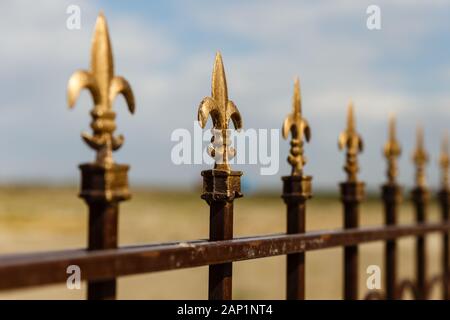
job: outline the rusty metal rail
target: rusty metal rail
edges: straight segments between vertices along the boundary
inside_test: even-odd
[[[93,251],[85,250],[74,250],[38,253],[7,255],[0,258],[0,290],[64,282],[68,279],[66,270],[69,265],[77,265],[81,267],[83,280],[97,281],[135,274],[222,264],[231,262],[297,253],[328,248],[354,245],[368,242],[388,240],[402,237],[423,235],[433,232],[444,232],[450,230],[450,224],[427,223],[427,224],[382,227],[376,227],[327,231],[308,232],[301,234],[280,234],[237,238],[232,240],[216,241],[200,240],[124,247],[115,249]]]

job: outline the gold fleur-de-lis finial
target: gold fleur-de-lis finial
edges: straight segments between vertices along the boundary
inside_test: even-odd
[[[202,128],[204,128],[210,115],[213,123],[213,136],[211,140],[212,144],[208,149],[209,155],[215,159],[215,164],[214,168],[220,170],[230,171],[229,161],[235,154],[235,150],[230,146],[229,131],[228,126],[231,118],[235,128],[239,131],[242,127],[242,118],[236,106],[228,97],[226,78],[221,54],[217,51],[212,77],[211,97],[205,97],[201,102],[198,109],[198,120]]]
[[[347,174],[348,180],[350,182],[357,182],[357,173],[359,169],[357,162],[357,157],[358,153],[362,152],[363,148],[363,142],[361,137],[356,131],[355,126],[355,122],[353,112],[353,103],[350,101],[348,108],[347,121],[347,127],[345,131],[340,134],[338,141],[338,145],[340,150],[346,149],[346,163],[344,169]]]
[[[440,166],[441,170],[441,187],[445,190],[449,188],[449,169],[450,165],[449,146],[448,147],[449,143],[448,131],[445,131],[442,141],[441,150],[439,161]]]
[[[128,82],[123,77],[114,75],[113,57],[109,35],[106,20],[102,12],[98,16],[96,23],[91,52],[91,63],[90,70],[80,70],[75,72],[70,78],[67,89],[68,103],[69,107],[73,107],[79,95],[81,90],[85,88],[89,90],[93,98],[94,106],[91,112],[92,119],[91,126],[93,131],[93,135],[83,132],[82,137],[87,144],[92,148],[97,151],[96,163],[105,166],[109,166],[113,165],[112,151],[119,149],[123,143],[124,139],[123,135],[115,136],[112,135],[116,128],[115,117],[115,113],[112,109],[112,105],[114,100],[117,95],[122,94],[125,98],[130,112],[134,114],[135,106],[135,102],[132,90]]]
[[[417,138],[415,151],[413,153],[413,161],[416,167],[416,185],[419,187],[425,187],[426,185],[425,170],[425,166],[428,161],[428,155],[424,147],[424,139],[423,128],[419,125],[416,132]]]
[[[299,79],[298,76],[295,80],[293,98],[292,102],[293,108],[292,113],[285,118],[282,129],[283,138],[287,139],[290,132],[292,136],[290,153],[287,160],[292,167],[291,175],[302,175],[303,166],[306,162],[306,159],[303,154],[303,140],[304,138],[309,142],[311,135],[311,131],[308,122],[302,117],[301,110],[301,97]]]
[[[401,153],[401,147],[396,137],[396,122],[394,114],[390,114],[389,121],[389,135],[388,140],[384,146],[384,155],[386,158],[388,166],[387,171],[388,182],[392,184],[395,183],[398,174],[397,163],[397,159]]]

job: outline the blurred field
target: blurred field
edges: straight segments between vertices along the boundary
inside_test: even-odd
[[[0,188],[0,253],[8,253],[85,247],[86,243],[87,214],[84,203],[76,195],[78,191],[74,188],[16,187]],[[143,189],[133,191],[133,199],[121,205],[119,240],[121,245],[176,240],[208,238],[208,209],[197,193],[169,192],[157,192]],[[118,299],[205,299],[207,295],[207,267],[125,277],[118,280]],[[278,257],[235,263],[234,267],[233,296],[238,299],[284,299],[285,257]],[[260,195],[237,200],[235,207],[235,236],[285,232],[285,206],[278,196]],[[307,280],[306,295],[308,299],[340,299],[342,288],[342,249],[338,248],[307,253]],[[307,217],[307,230],[340,228],[342,219],[341,208],[337,198],[326,198],[316,197],[309,202]],[[83,282],[82,290],[67,290],[64,284],[31,289],[0,292],[0,299],[32,298],[47,299],[80,299],[84,297],[86,287]],[[361,245],[360,272],[361,293],[365,291],[367,265],[377,264],[382,267],[382,242]],[[400,277],[411,277],[414,272],[413,240],[409,238],[400,240]],[[366,225],[382,224],[381,202],[370,200],[362,205],[361,224]],[[439,259],[440,239],[437,234],[428,237],[430,275],[439,271]],[[402,206],[400,223],[409,223],[413,221],[413,212],[409,203]],[[429,220],[438,220],[437,205],[432,202],[429,212]],[[435,298],[441,288],[435,287]]]

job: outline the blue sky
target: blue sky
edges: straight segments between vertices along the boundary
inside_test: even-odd
[[[126,136],[125,146],[114,156],[117,161],[131,164],[130,179],[132,184],[190,187],[199,181],[201,172],[208,165],[178,166],[171,163],[170,152],[174,144],[169,137],[175,128],[186,128],[192,131],[199,102],[210,93],[210,80],[215,52],[220,49],[224,58],[230,97],[239,108],[246,128],[280,128],[284,118],[291,108],[293,78],[298,75],[301,80],[304,114],[312,128],[312,141],[304,148],[309,161],[304,170],[314,176],[314,186],[332,188],[345,177],[342,168],[344,156],[337,148],[337,137],[345,125],[345,109],[350,98],[355,104],[358,130],[364,138],[366,149],[361,156],[361,179],[366,181],[371,189],[384,181],[385,165],[380,151],[385,140],[388,114],[394,111],[398,116],[399,138],[403,147],[400,181],[409,187],[413,181],[413,170],[410,159],[414,143],[414,131],[418,121],[425,126],[426,144],[431,156],[428,174],[431,186],[438,182],[437,158],[441,133],[450,126],[450,82],[449,1],[205,1],[50,1],[1,1],[0,35],[2,42],[0,53],[1,116],[0,121],[0,182],[10,183],[32,181],[78,183],[78,163],[92,160],[94,155],[80,139],[79,132],[89,129],[91,101],[87,93],[83,93],[74,110],[67,110],[65,92],[68,79],[74,70],[88,68],[91,39],[97,13],[103,9],[109,25],[115,60],[116,74],[125,76],[133,86],[138,109],[134,116],[128,115],[123,99],[117,99],[114,107],[118,114],[118,132]],[[289,144],[283,140],[281,146],[280,173],[275,176],[260,176],[258,166],[234,166],[245,171],[245,181],[252,189],[280,187],[280,176],[290,172],[285,160]],[[366,28],[366,7],[375,3],[381,8],[382,30],[370,31]],[[71,3],[81,7],[81,30],[66,29],[66,9]]]

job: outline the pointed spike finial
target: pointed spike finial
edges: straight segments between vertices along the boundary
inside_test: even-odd
[[[363,148],[363,142],[361,137],[356,131],[354,115],[353,108],[353,103],[351,100],[348,106],[347,117],[347,129],[339,135],[338,144],[340,150],[346,149],[346,163],[344,166],[344,170],[347,174],[347,178],[349,182],[357,182],[357,173],[359,169],[357,161],[357,157],[358,153],[362,152]]]
[[[417,139],[417,143],[419,148],[423,148],[424,146],[424,136],[423,127],[419,124],[417,127],[416,135]]]
[[[217,52],[216,54],[212,78],[212,88],[211,92],[212,98],[216,100],[225,105],[228,99],[228,92],[225,72],[222,57],[220,52]]]
[[[401,148],[399,143],[396,138],[396,124],[395,115],[392,113],[390,113],[389,118],[389,135],[388,140],[384,147],[384,154],[386,158],[388,165],[387,171],[388,183],[393,184],[396,182],[396,178],[398,174],[397,158],[401,155]]]
[[[231,146],[229,127],[230,120],[233,122],[235,129],[240,130],[242,127],[242,118],[234,102],[228,99],[228,92],[223,60],[219,51],[216,54],[212,77],[211,97],[206,97],[202,100],[198,109],[198,121],[203,129],[210,115],[213,123],[211,145],[208,150],[211,157],[215,158],[215,164],[214,168],[219,170],[230,171],[229,160],[235,155],[235,151]]]
[[[395,113],[391,112],[389,115],[389,139],[392,141],[396,140],[396,122]]]
[[[296,77],[295,79],[294,86],[293,105],[293,112],[296,117],[300,118],[301,116],[302,109],[301,106],[301,97],[300,84],[299,77]]]
[[[439,162],[441,170],[441,187],[444,191],[449,189],[449,169],[450,165],[449,144],[449,139],[448,130],[445,130],[442,140],[440,158],[439,157]]]
[[[97,82],[102,97],[108,97],[109,85],[114,73],[114,67],[111,44],[106,19],[101,11],[97,18],[95,26],[94,35],[92,40],[91,55],[91,70],[93,75]],[[111,108],[110,103],[104,103],[103,106],[107,108]]]
[[[290,144],[291,145],[290,152],[287,160],[292,167],[291,175],[297,176],[301,176],[303,168],[306,162],[306,157],[304,157],[303,152],[304,139],[308,142],[310,141],[311,133],[310,127],[306,119],[303,118],[301,112],[301,99],[299,79],[298,76],[295,80],[294,85],[293,104],[292,113],[285,118],[282,129],[284,139],[287,139],[290,132],[292,137]]]
[[[355,129],[354,109],[353,101],[351,100],[350,100],[348,105],[347,116],[347,123],[348,131],[354,131]]]
[[[428,155],[424,147],[424,135],[422,126],[418,124],[416,131],[416,138],[417,138],[415,151],[413,153],[413,161],[415,165],[416,169],[416,186],[421,188],[426,187],[425,167],[428,161]]]
[[[114,76],[114,69],[112,51],[106,19],[101,11],[97,19],[92,44],[90,70],[81,70],[74,73],[69,80],[67,91],[68,101],[69,107],[73,107],[78,97],[81,90],[85,88],[89,90],[93,98],[94,106],[91,112],[92,119],[91,126],[93,132],[93,136],[83,132],[82,137],[87,144],[97,152],[96,163],[103,166],[109,166],[113,165],[112,152],[120,148],[124,140],[123,136],[114,136],[113,134],[116,128],[115,117],[115,113],[112,109],[112,104],[115,98],[118,94],[122,94],[126,101],[130,112],[133,113],[135,109],[135,104],[133,92],[128,82],[122,77],[118,76]]]

